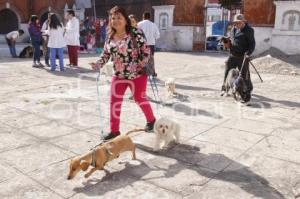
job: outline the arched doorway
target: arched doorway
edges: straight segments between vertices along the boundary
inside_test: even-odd
[[[10,32],[18,29],[19,27],[19,23],[17,15],[11,10],[9,9],[4,9],[0,11],[0,34],[6,34]]]

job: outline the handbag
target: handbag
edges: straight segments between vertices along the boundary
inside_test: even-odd
[[[156,74],[154,66],[154,58],[152,54],[150,54],[150,56],[148,60],[148,62],[146,62],[141,72],[139,73],[142,74],[146,74],[148,76],[156,76]],[[134,48],[137,49],[138,53],[138,57],[140,57],[140,50],[138,46],[136,38],[132,32],[131,34],[133,45]]]

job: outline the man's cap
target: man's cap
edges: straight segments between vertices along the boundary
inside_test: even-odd
[[[245,22],[246,20],[243,14],[236,14],[233,19],[233,22],[241,22],[241,21]]]

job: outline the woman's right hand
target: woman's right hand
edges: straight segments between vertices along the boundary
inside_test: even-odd
[[[96,63],[93,62],[91,63],[88,64],[92,67],[93,70],[99,70],[99,68]]]

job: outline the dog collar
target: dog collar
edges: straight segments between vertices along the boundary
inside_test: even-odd
[[[96,167],[97,166],[96,163],[96,151],[97,150],[93,149],[92,154],[92,159],[91,166]],[[105,150],[105,153],[106,159],[104,163],[104,164],[108,162],[109,158],[112,154],[110,150],[105,147],[104,146]]]
[[[105,164],[108,162],[109,158],[112,154],[110,150],[105,147],[103,148],[105,148],[106,160],[104,163]]]

